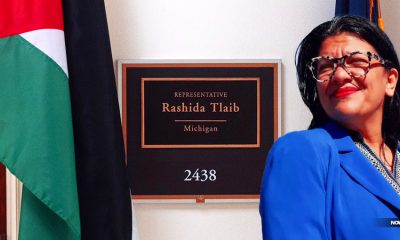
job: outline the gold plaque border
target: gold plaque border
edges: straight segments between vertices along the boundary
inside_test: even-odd
[[[221,200],[228,199],[226,200],[235,199],[241,199],[246,200],[251,199],[258,200],[260,199],[260,195],[248,194],[250,195],[231,194],[233,195],[133,195],[132,194],[131,199],[136,200],[178,200],[195,199],[196,203],[205,203],[207,199],[208,200],[214,200],[212,199]]]
[[[260,78],[234,78],[230,77],[224,78],[225,77],[211,78],[198,77],[200,78],[142,78],[141,87],[141,118],[142,122],[141,129],[141,147],[144,148],[256,148],[260,147]],[[214,82],[221,81],[219,82],[240,81],[256,81],[257,91],[257,129],[256,144],[167,144],[160,145],[152,144],[145,144],[145,116],[144,111],[145,107],[144,84],[146,82],[150,82],[152,81],[181,81],[185,82],[190,81],[206,82],[209,81]]]
[[[127,138],[127,107],[126,86],[127,82],[126,73],[128,68],[271,68],[272,66],[274,73],[274,128],[274,139],[276,140],[278,136],[278,63],[127,63],[129,64],[123,63],[122,66],[122,119],[123,133],[126,150]],[[143,104],[144,101],[142,93],[141,119],[142,117],[141,144],[142,148],[256,148],[260,146],[260,92],[259,83],[260,79],[258,77],[257,86],[257,144],[229,144],[185,145],[144,145],[144,123]],[[208,81],[215,81],[215,79],[219,79],[221,81],[228,81],[232,79],[238,79],[242,80],[247,78],[208,78],[203,77],[199,78],[164,78],[169,80],[176,79],[181,79],[187,81],[190,79],[200,80],[197,79],[214,79]],[[141,88],[143,88],[143,84],[141,84]],[[156,78],[159,80],[163,78]],[[253,80],[256,78],[250,78]]]

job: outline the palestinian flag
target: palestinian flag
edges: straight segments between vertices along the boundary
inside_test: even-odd
[[[75,166],[74,145],[69,90],[69,84],[65,49],[61,0],[0,0],[0,160],[23,184],[23,191],[19,233],[19,239],[47,240],[62,239],[80,239],[80,221]]]

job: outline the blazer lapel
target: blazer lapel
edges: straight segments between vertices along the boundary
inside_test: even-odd
[[[400,211],[400,196],[388,182],[359,150],[355,145],[353,141],[346,131],[340,127],[334,124],[328,124],[325,128],[332,137],[337,147],[340,161],[340,164],[346,172],[350,175],[360,184],[371,193],[382,199],[383,199],[395,207]]]

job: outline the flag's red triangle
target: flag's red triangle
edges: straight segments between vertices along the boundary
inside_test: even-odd
[[[39,29],[58,29],[63,30],[62,4],[60,0],[34,0],[36,1],[28,0],[0,0],[0,38],[1,38]]]

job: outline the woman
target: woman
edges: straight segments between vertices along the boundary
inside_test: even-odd
[[[388,37],[374,25],[360,17],[346,16],[335,18],[316,27],[300,44],[296,62],[299,87],[303,99],[313,116],[309,130],[290,133],[278,139],[270,151],[262,183],[260,210],[262,221],[264,239],[363,239],[400,239],[400,227],[396,225],[400,219],[400,156],[398,144],[400,136],[400,89],[397,83],[400,68],[396,53]]]

